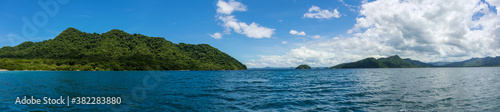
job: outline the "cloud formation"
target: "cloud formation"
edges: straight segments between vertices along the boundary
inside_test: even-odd
[[[239,2],[233,1],[235,0],[230,0],[227,2],[220,0],[219,0],[217,4],[218,8],[217,11],[218,13],[230,15],[233,11],[247,11],[247,10],[246,6]]]
[[[303,15],[304,18],[308,18],[323,19],[330,19],[334,17],[337,18],[341,17],[340,13],[336,10],[338,9],[334,9],[334,11],[325,10],[321,10],[320,7],[316,6],[313,5],[311,8],[309,8],[308,12]]]
[[[318,35],[311,35],[313,36],[309,36],[314,39],[318,39],[322,36]]]
[[[216,32],[218,33],[216,33],[209,35],[215,39],[221,39],[223,35],[223,34]]]
[[[289,34],[301,36],[306,36],[306,34],[304,31],[299,31],[301,32],[294,30],[290,30]],[[313,39],[318,39],[322,36],[318,35],[309,35],[306,37],[309,37]]]
[[[244,23],[246,22],[241,22],[237,19],[236,19],[234,15],[230,15],[235,11],[246,11],[247,9],[245,5],[239,2],[232,0],[230,0],[227,2],[223,0],[219,0],[217,3],[218,8],[216,18],[217,16],[217,20],[219,20],[222,22],[221,27],[222,25],[225,29],[224,34],[230,34],[231,30],[237,33],[246,35],[247,37],[260,39],[261,38],[270,38],[274,32],[275,29],[264,27],[254,22],[250,24]],[[223,35],[219,33],[220,35],[215,39],[221,39]],[[210,35],[215,38],[215,33],[214,36]]]
[[[307,34],[303,31],[299,32],[295,30],[291,30],[289,33],[293,35],[305,36]]]
[[[347,32],[353,36],[347,37],[337,37],[323,41],[311,41],[306,45],[291,50],[284,55],[274,55],[260,56],[261,58],[257,60],[251,60],[246,63],[248,67],[283,66],[294,66],[305,63],[314,66],[331,66],[342,63],[355,61],[368,57],[381,57],[395,55],[397,54],[404,58],[410,58],[420,60],[425,62],[444,61],[461,61],[475,57],[500,56],[500,17],[498,8],[500,5],[499,1],[489,0],[482,2],[478,0],[407,0],[403,1],[399,0],[379,0],[361,4],[360,16],[356,20],[357,22],[352,29]],[[472,16],[477,16],[474,20]],[[491,9],[496,8],[496,11]]]

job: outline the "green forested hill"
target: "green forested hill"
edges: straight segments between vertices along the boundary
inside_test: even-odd
[[[400,68],[421,67],[500,67],[500,56],[496,57],[474,58],[467,60],[459,62],[447,62],[443,64],[438,64],[444,62],[434,62],[435,65],[429,63],[425,63],[417,60],[406,59],[402,59],[397,55],[394,56],[392,56],[385,58],[381,58],[377,59],[370,57],[372,58],[368,58],[358,61],[349,63],[345,63],[333,66],[332,69],[335,68]]]
[[[417,60],[413,60],[408,58],[406,59],[402,59],[406,61],[407,61],[411,64],[418,67],[434,67],[436,66],[428,63],[425,63]]]
[[[332,69],[335,68],[385,68],[385,65],[374,58],[370,57],[372,58],[368,58],[355,62],[349,63],[345,63],[341,64],[331,67]]]
[[[393,56],[392,56],[385,58],[381,58],[377,59],[373,58],[374,57],[364,59],[356,62],[349,63],[345,63],[341,64],[331,67],[332,68],[399,68],[418,67],[431,67],[432,65],[421,62],[416,60],[406,59],[402,59],[397,55]]]
[[[160,37],[150,37],[139,34],[130,34],[120,30],[115,29],[102,34],[82,32],[74,28],[69,28],[53,39],[37,42],[25,42],[17,46],[11,47],[4,47],[0,49],[0,69],[19,70],[237,70],[246,69],[246,66],[241,63],[227,54],[209,45],[205,44],[194,45],[185,43],[175,44]]]
[[[310,66],[305,64],[302,64],[297,67],[294,69],[311,69],[311,67]]]

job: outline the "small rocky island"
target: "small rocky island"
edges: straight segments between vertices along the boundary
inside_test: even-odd
[[[301,64],[303,65],[300,65],[294,69],[311,69],[311,67],[305,64]]]

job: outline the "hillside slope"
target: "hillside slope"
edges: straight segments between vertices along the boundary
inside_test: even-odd
[[[108,32],[102,34],[82,32],[74,28],[68,28],[53,39],[47,40],[40,42],[25,42],[19,45],[12,47],[7,46],[0,49],[0,69],[19,70],[237,70],[246,69],[246,66],[227,54],[207,44],[192,45],[183,43],[175,44],[160,37],[150,37],[139,34],[130,34],[120,30],[114,29]]]
[[[432,65],[415,60],[407,59],[401,59],[398,55],[394,55],[386,58],[382,58],[376,59],[372,57],[368,58],[358,61],[349,63],[345,63],[330,67],[331,69],[338,68],[400,68],[419,67],[431,67]]]

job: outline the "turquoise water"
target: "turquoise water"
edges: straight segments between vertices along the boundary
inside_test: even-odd
[[[493,68],[483,67],[481,68],[412,68],[390,69],[343,69],[321,70],[255,70],[233,71],[109,71],[102,72],[72,71],[12,71],[0,72],[0,111],[107,111],[111,110],[118,111],[500,111],[500,68]],[[121,97],[122,101],[119,105],[46,105],[41,104],[31,105],[23,105],[15,104],[16,98],[25,96],[37,98],[50,97],[84,97]]]

